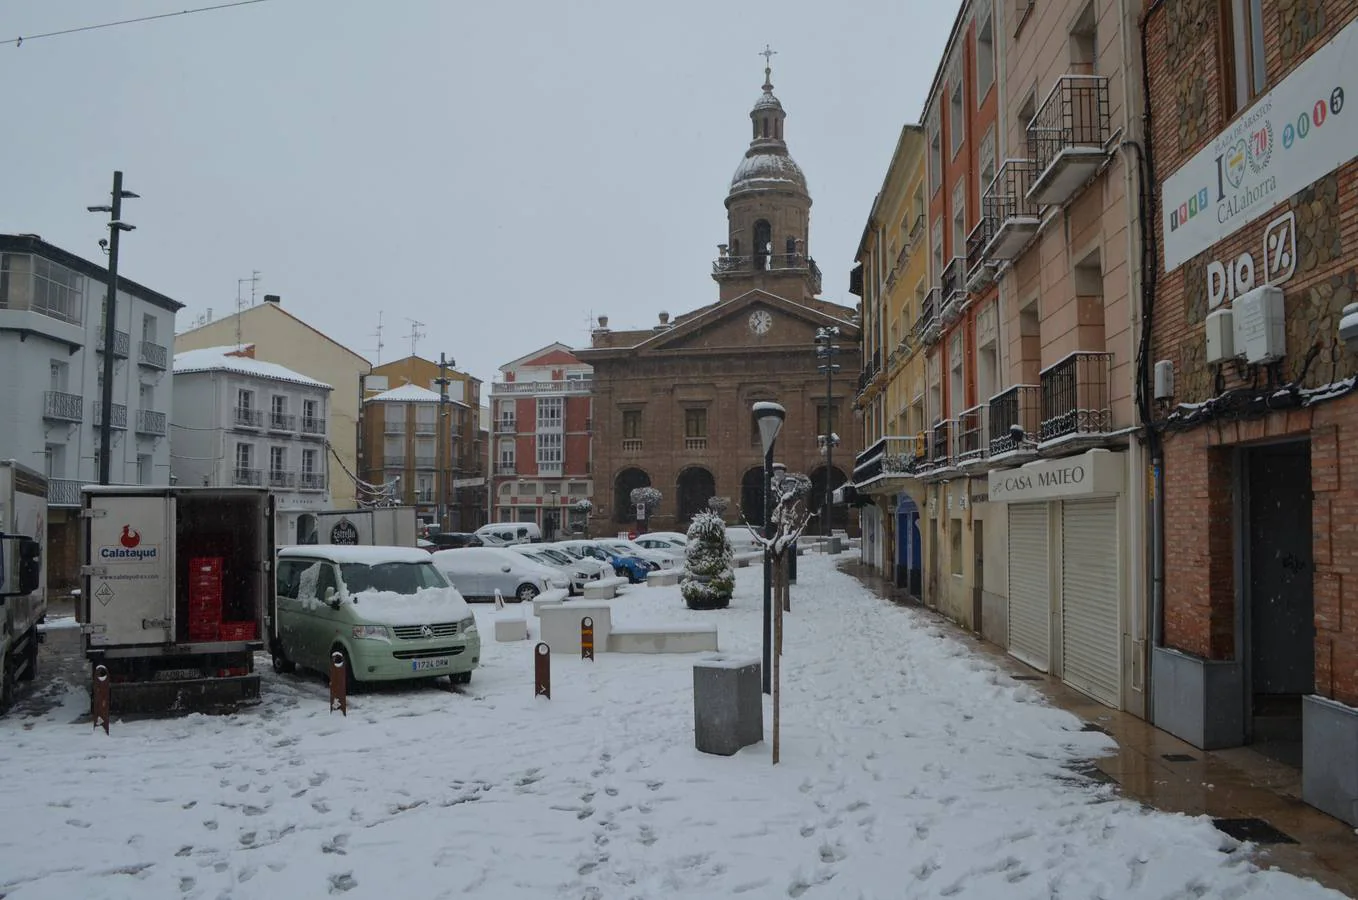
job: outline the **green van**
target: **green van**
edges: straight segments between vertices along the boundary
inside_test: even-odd
[[[276,565],[276,612],[270,644],[275,670],[286,674],[298,665],[328,673],[333,651],[344,653],[348,684],[446,676],[454,683],[468,683],[479,662],[480,638],[472,612],[460,594],[434,566],[429,552],[413,548],[370,546],[313,545],[281,548]]]

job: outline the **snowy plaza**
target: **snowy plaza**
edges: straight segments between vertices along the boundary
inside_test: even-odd
[[[460,897],[513,898],[1030,898],[1340,897],[1313,883],[1261,868],[1247,846],[1217,831],[1208,819],[1155,812],[1080,774],[1080,762],[1108,753],[1113,742],[996,667],[926,614],[890,604],[835,568],[836,557],[805,555],[784,624],[781,764],[770,765],[770,702],[765,700],[765,741],[726,758],[694,750],[693,665],[707,654],[599,654],[593,662],[558,653],[553,661],[551,700],[533,697],[533,641],[493,642],[493,605],[474,605],[486,649],[471,684],[454,690],[424,685],[374,689],[351,696],[348,718],[328,711],[327,689],[317,674],[274,675],[262,654],[263,702],[238,714],[113,722],[110,736],[91,729],[85,692],[57,681],[45,688],[52,705],[0,720],[0,758],[8,770],[32,775],[0,785],[0,896],[13,900],[88,898]],[[611,603],[615,625],[717,623],[724,655],[758,657],[762,571],[738,568],[735,599],[726,611],[686,610],[677,587],[634,587]]]

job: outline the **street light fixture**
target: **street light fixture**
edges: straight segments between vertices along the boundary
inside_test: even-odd
[[[763,471],[764,505],[763,524],[765,538],[773,538],[772,517],[772,478],[774,446],[785,419],[786,411],[781,404],[770,402],[758,402],[753,405],[753,412],[757,423],[764,456]],[[765,694],[771,694],[772,630],[771,556],[767,545],[764,549],[763,570],[763,642],[762,689]]]
[[[121,220],[121,200],[139,198],[139,195],[122,187],[123,172],[114,171],[110,204],[87,206],[88,212],[109,213],[108,264],[105,309],[103,319],[103,381],[100,402],[101,417],[99,429],[98,476],[100,485],[109,485],[111,474],[111,450],[114,360],[119,247],[120,233],[133,231],[136,227]],[[106,243],[101,239],[101,247]]]

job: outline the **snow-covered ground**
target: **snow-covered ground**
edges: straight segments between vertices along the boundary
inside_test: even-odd
[[[1254,867],[1244,848],[1203,820],[1149,811],[1071,773],[1071,763],[1104,752],[1112,742],[1004,674],[915,611],[893,607],[832,568],[832,557],[803,556],[786,633],[781,764],[773,768],[767,742],[726,759],[693,749],[692,656],[599,655],[594,662],[554,659],[552,700],[533,697],[531,642],[494,643],[491,607],[480,604],[485,664],[462,694],[429,686],[389,689],[354,696],[348,718],[330,712],[319,676],[265,676],[263,704],[241,715],[114,723],[111,737],[91,730],[82,693],[37,718],[0,719],[0,895],[10,900],[89,898],[305,898],[337,894],[398,900],[466,896],[493,898],[996,898],[1338,897],[1312,883]],[[635,587],[611,604],[621,624],[718,622],[723,653],[758,655],[760,569],[738,569],[737,597],[729,610],[697,613],[684,610],[676,588]]]

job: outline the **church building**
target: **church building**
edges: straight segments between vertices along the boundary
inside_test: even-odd
[[[664,499],[646,524],[648,530],[682,530],[714,495],[729,500],[725,515],[729,523],[762,522],[762,448],[751,406],[769,400],[785,406],[786,420],[775,446],[776,461],[813,479],[813,509],[821,511],[828,478],[833,489],[843,484],[859,447],[861,431],[851,420],[856,375],[861,368],[857,310],[820,299],[821,273],[811,254],[809,236],[810,195],[803,172],[789,154],[784,135],[786,113],[774,93],[767,67],[762,92],[750,113],[752,140],[732,179],[726,199],[728,235],[711,270],[718,287],[717,302],[672,318],[662,311],[654,328],[640,331],[611,331],[606,316],[600,316],[589,348],[575,353],[593,368],[593,448],[594,500],[591,533],[609,533],[633,527],[637,520],[629,495],[635,487],[654,486]],[[820,329],[838,327],[839,368],[829,382],[820,370],[814,341]],[[848,510],[840,504],[832,514],[835,528],[849,527]],[[838,435],[827,470],[822,434]],[[824,532],[824,523],[817,518],[807,531]]]

